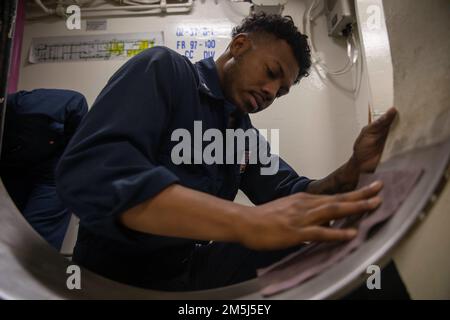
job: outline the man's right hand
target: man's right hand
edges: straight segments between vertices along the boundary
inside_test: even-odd
[[[307,241],[336,241],[349,240],[356,235],[356,230],[333,229],[325,226],[329,221],[356,214],[360,214],[374,209],[380,204],[381,200],[377,195],[383,185],[379,182],[352,192],[333,195],[315,195],[307,193],[299,193],[282,198],[254,207],[245,206],[231,201],[225,200],[175,184],[168,187],[154,197],[126,211],[119,217],[119,221],[125,226],[133,230],[158,235],[201,240],[210,240],[226,242],[237,242],[251,249],[262,250],[282,249],[297,245]]]
[[[246,222],[242,227],[240,234],[240,242],[248,248],[256,250],[270,250],[281,249],[300,244],[307,241],[343,241],[350,240],[356,236],[358,230],[352,229],[334,229],[326,226],[330,221],[357,214],[361,214],[375,209],[381,204],[381,198],[377,195],[382,188],[381,180],[368,186],[352,192],[333,195],[316,195],[305,193],[300,193],[272,201],[263,205],[251,208],[249,213],[245,216]]]

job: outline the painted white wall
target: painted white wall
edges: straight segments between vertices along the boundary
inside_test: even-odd
[[[339,87],[352,88],[352,74],[334,78],[336,85],[329,81],[325,83],[319,78],[317,72],[312,68],[310,77],[302,80],[300,84],[292,88],[289,95],[278,100],[267,110],[252,117],[255,127],[270,129],[275,128],[280,129],[280,155],[301,174],[316,178],[325,176],[347,160],[351,153],[352,144],[365,120],[357,119],[357,109],[367,110],[366,96],[359,99],[359,106],[355,106],[355,97]],[[108,26],[106,31],[86,31],[84,20],[81,30],[67,30],[63,21],[57,19],[29,22],[25,27],[19,88],[26,90],[42,87],[51,88],[66,88],[75,90],[84,94],[91,105],[108,79],[124,61],[99,61],[29,64],[27,58],[32,38],[37,37],[86,35],[109,33],[119,33],[164,31],[167,46],[175,48],[176,42],[174,31],[177,25],[194,21],[205,23],[212,21],[233,25],[237,24],[248,12],[249,3],[232,3],[227,0],[203,0],[195,2],[194,9],[190,14],[178,15],[135,17],[119,17],[107,19]],[[346,48],[344,43],[327,36],[325,16],[320,16],[314,24],[313,33],[316,46],[323,53],[330,67],[338,67],[344,64],[346,56]],[[301,25],[305,6],[309,1],[292,0],[287,3],[284,13],[292,16],[297,25]],[[225,49],[227,42],[225,38],[218,47],[217,55]],[[237,201],[246,202],[245,198],[239,194]]]

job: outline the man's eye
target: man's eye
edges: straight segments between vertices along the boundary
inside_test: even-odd
[[[276,77],[274,73],[270,68],[267,68],[267,74],[271,79],[275,79]]]
[[[277,92],[276,98],[279,98],[287,94],[288,93],[284,90],[281,90]]]

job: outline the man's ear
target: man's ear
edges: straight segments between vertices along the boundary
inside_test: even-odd
[[[230,52],[233,57],[234,58],[238,58],[248,51],[252,46],[251,40],[248,35],[249,34],[242,33],[237,35],[233,38],[233,39],[230,45]]]

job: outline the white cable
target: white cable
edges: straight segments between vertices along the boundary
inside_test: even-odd
[[[346,64],[343,68],[333,71],[330,70],[325,63],[321,62],[320,61],[320,65],[328,74],[337,76],[338,75],[342,75],[350,71],[354,65],[352,55],[353,57],[353,48],[352,44],[348,38],[347,37],[346,43],[347,41],[347,60]]]
[[[121,2],[131,5],[140,5],[155,4],[160,3],[160,0],[126,0]]]
[[[80,7],[92,4],[92,3],[96,1],[94,0],[75,0]]]
[[[322,9],[316,13],[314,14],[313,15],[315,8],[316,10],[319,3],[319,1],[316,1],[316,4],[313,4],[311,7],[311,9],[309,13],[310,19],[310,21],[314,21],[322,12],[324,8],[324,6],[322,6]]]
[[[49,15],[55,14],[55,10],[54,9],[50,9],[45,6],[41,1],[42,0],[35,0],[35,2],[43,11]]]
[[[328,76],[327,74],[324,75],[318,68],[320,64],[313,64],[312,67],[316,72],[317,75],[325,84],[330,83],[339,89],[355,96],[357,95],[360,89],[362,81],[363,75],[363,68],[362,53],[359,47],[359,43],[355,38],[355,34],[353,33],[351,34],[352,48],[353,48],[352,52],[352,56],[351,60],[356,67],[356,73],[354,78],[355,82],[351,89],[343,87],[342,85],[333,78]]]
[[[352,33],[352,38],[351,36],[356,51],[355,64],[357,64],[357,69],[355,83],[356,81],[356,85],[353,91],[356,96],[359,92],[361,86],[362,80],[363,67],[362,54],[361,49],[360,49],[357,41],[356,41],[354,33]]]
[[[317,6],[319,2],[318,0],[314,0],[308,9],[305,13],[304,18],[304,23],[305,33],[310,36],[310,40],[311,54],[313,59],[313,63],[318,65],[327,73],[334,76],[342,75],[350,71],[354,65],[356,61],[354,57],[352,44],[349,39],[347,36],[347,59],[346,63],[342,68],[335,70],[331,70],[322,59],[319,55],[315,47],[313,35],[311,29],[311,22],[320,14],[316,14],[313,19],[311,16],[312,12]]]

